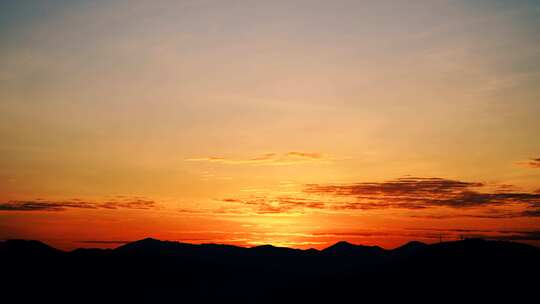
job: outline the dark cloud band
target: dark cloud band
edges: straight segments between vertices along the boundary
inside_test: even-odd
[[[424,178],[408,177],[385,182],[373,183],[338,184],[329,185],[319,184],[309,184],[304,191],[309,194],[328,195],[336,197],[345,197],[354,198],[353,202],[342,205],[342,209],[379,209],[390,208],[413,209],[422,209],[434,207],[449,207],[454,209],[517,204],[522,204],[532,207],[540,207],[540,193],[492,191],[487,191],[485,184],[476,182],[467,182],[437,178]]]
[[[69,209],[152,209],[156,207],[156,201],[137,198],[134,199],[126,198],[118,200],[118,199],[100,202],[90,202],[78,200],[64,201],[56,201],[58,202],[37,200],[33,201],[9,201],[0,203],[0,211],[63,211]]]

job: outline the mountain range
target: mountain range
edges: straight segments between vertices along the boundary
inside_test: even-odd
[[[293,302],[298,303],[326,301],[331,303],[397,300],[431,301],[433,295],[455,300],[465,299],[474,300],[500,299],[507,297],[515,301],[535,296],[538,286],[537,279],[540,272],[540,248],[513,242],[476,239],[428,244],[414,241],[392,250],[387,250],[377,246],[366,246],[340,242],[322,250],[303,250],[266,245],[248,248],[215,244],[193,244],[158,240],[149,238],[121,245],[114,249],[78,249],[68,252],[59,250],[38,241],[22,240],[9,240],[0,242],[1,295],[19,304],[31,301],[110,303],[270,303]]]

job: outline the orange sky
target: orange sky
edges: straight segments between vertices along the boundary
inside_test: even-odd
[[[19,238],[39,239],[65,249],[80,247],[115,247],[123,242],[148,237],[199,243],[214,242],[251,246],[261,244],[321,248],[339,240],[392,247],[414,239],[428,242],[478,236],[540,244],[540,53],[540,5],[534,1],[371,1],[123,1],[72,1],[68,4],[53,0],[36,3],[2,1],[0,10],[0,239]]]

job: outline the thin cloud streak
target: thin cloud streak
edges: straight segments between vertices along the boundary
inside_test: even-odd
[[[324,158],[324,156],[323,154],[314,152],[315,153],[305,152],[296,152],[292,151],[294,152],[288,152],[285,156],[302,158],[315,159],[319,159]]]
[[[287,196],[270,197],[266,196],[253,196],[248,198],[226,198],[221,200],[221,202],[238,204],[238,205],[246,207],[252,212],[259,214],[276,214],[297,212],[302,213],[309,209],[328,209],[327,202],[319,200],[314,200],[307,198]]]
[[[500,211],[496,212],[490,211],[484,211],[483,213],[469,214],[465,213],[453,214],[422,214],[410,215],[410,217],[416,218],[433,219],[437,219],[441,220],[448,219],[467,218],[488,219],[502,219],[525,218],[529,217],[531,218],[540,217],[540,210],[524,210],[516,212],[508,211]]]
[[[540,193],[521,192],[487,191],[485,183],[467,182],[438,178],[407,177],[384,182],[345,184],[313,184],[307,185],[304,191],[309,194],[328,195],[335,197],[345,197],[352,198],[356,201],[344,205],[343,209],[361,209],[365,210],[394,208],[405,209],[423,209],[437,207],[446,207],[456,209],[461,209],[491,206],[505,206],[518,204],[536,207],[540,207]]]
[[[528,167],[536,168],[540,168],[540,158],[534,158],[536,159],[531,159],[527,164],[530,166]]]
[[[83,240],[81,241],[77,241],[77,243],[88,244],[104,245],[115,244],[125,244],[133,241],[121,240]]]
[[[404,230],[426,232],[430,235],[433,235],[438,237],[455,239],[468,238],[479,238],[495,240],[510,241],[540,241],[540,230],[511,230],[489,229],[447,229],[425,228],[407,228]]]
[[[231,159],[219,156],[199,157],[185,159],[186,161],[195,162],[206,162],[230,165],[271,165],[275,166],[292,165],[311,163],[326,163],[331,162],[332,159],[321,153],[315,152],[301,152],[293,151],[282,154],[272,153],[263,154],[252,158],[242,159]]]
[[[69,209],[134,209],[145,210],[157,208],[157,204],[155,201],[138,198],[125,198],[123,199],[116,199],[112,200],[95,202],[78,200],[62,201],[45,201],[41,200],[27,201],[16,201],[0,202],[0,211],[65,211]]]
[[[515,164],[520,167],[523,167],[536,169],[540,169],[540,158],[531,158],[531,159],[524,161],[516,162]]]
[[[408,177],[382,182],[371,182],[347,184],[306,184],[302,194],[296,195],[283,195],[279,196],[265,195],[253,195],[246,197],[231,197],[218,200],[227,204],[214,212],[224,214],[300,214],[315,211],[329,213],[348,213],[352,212],[388,210],[392,209],[413,211],[404,216],[413,217],[435,219],[468,218],[501,219],[535,217],[540,217],[540,193],[511,191],[515,188],[511,185],[495,186],[477,182],[469,182],[439,178],[430,178]]]

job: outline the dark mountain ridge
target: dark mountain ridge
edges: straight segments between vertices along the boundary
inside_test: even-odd
[[[270,303],[297,300],[303,302],[309,300],[347,301],[361,295],[366,299],[382,296],[396,299],[419,287],[422,292],[444,292],[454,289],[451,295],[474,294],[485,299],[487,290],[496,291],[499,298],[501,293],[525,295],[534,289],[534,280],[529,279],[540,273],[540,249],[520,243],[474,239],[433,244],[411,242],[392,250],[387,250],[377,246],[366,246],[340,242],[322,250],[303,250],[265,245],[248,248],[216,244],[193,244],[158,240],[149,238],[119,246],[115,249],[79,249],[67,252],[56,249],[38,241],[12,240],[0,242],[0,265],[4,278],[9,278],[0,288],[26,300],[43,299],[68,302],[81,297],[94,301],[105,299],[143,303],[177,302],[200,303],[223,301],[227,302]],[[34,290],[30,294],[24,290]]]

